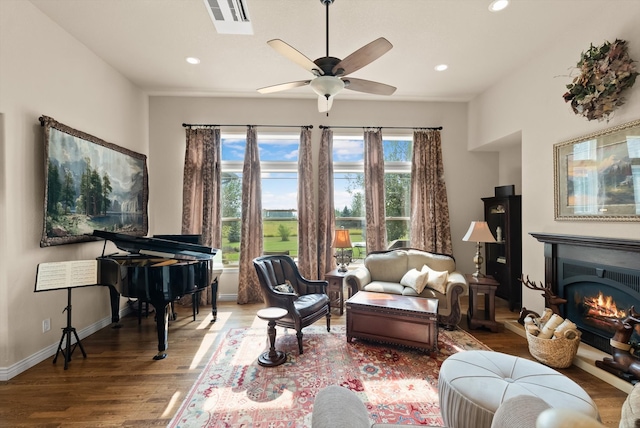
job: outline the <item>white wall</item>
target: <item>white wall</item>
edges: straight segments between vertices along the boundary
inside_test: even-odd
[[[66,321],[67,292],[59,291],[33,293],[37,263],[56,261],[93,259],[101,254],[101,243],[86,243],[40,248],[39,244],[43,227],[44,175],[44,155],[43,132],[38,120],[39,116],[46,115],[72,127],[107,141],[141,153],[148,152],[148,110],[147,97],[126,79],[58,26],[27,1],[1,0],[0,6],[0,381],[11,377],[50,355],[34,355],[57,344]],[[111,320],[106,287],[88,287],[73,290],[73,326],[79,331],[104,320]],[[51,331],[42,333],[42,321],[51,318]]]
[[[151,184],[150,191],[150,209],[154,214],[153,233],[180,233],[181,204],[177,203],[182,197],[182,165],[185,147],[185,132],[182,123],[241,124],[313,125],[314,154],[318,150],[320,135],[319,125],[343,126],[443,126],[442,141],[445,175],[449,204],[454,255],[462,272],[472,272],[474,268],[472,261],[476,246],[461,241],[472,220],[483,218],[483,207],[481,197],[493,195],[493,188],[498,185],[498,156],[494,153],[472,153],[467,150],[467,105],[463,103],[441,103],[352,101],[336,98],[329,117],[317,112],[317,100],[290,100],[263,98],[201,98],[152,96],[149,101],[150,151]],[[237,294],[237,276],[226,272],[221,278],[221,298]],[[335,128],[333,134],[348,133],[362,135],[362,129],[348,130]],[[244,128],[221,129],[223,131],[246,132]],[[258,131],[277,132],[276,129],[258,127]],[[383,130],[383,134],[399,131]],[[286,131],[299,133],[298,129]]]
[[[569,75],[583,52],[592,44],[601,45],[605,40],[613,41],[617,38],[628,40],[631,58],[640,61],[640,1],[619,1],[611,3],[612,7],[604,11],[590,24],[572,23],[568,20],[566,34],[537,55],[526,65],[469,103],[469,149],[485,150],[513,135],[521,134],[523,215],[523,272],[536,281],[544,281],[543,245],[528,234],[532,232],[540,232],[636,239],[640,238],[640,223],[608,222],[571,222],[554,220],[553,145],[577,137],[640,118],[640,84],[636,84],[626,95],[628,102],[618,110],[609,122],[588,121],[584,118],[574,115],[562,96],[572,79]],[[541,310],[544,302],[538,293],[523,289],[523,305],[532,310]],[[501,172],[506,167],[501,156]]]

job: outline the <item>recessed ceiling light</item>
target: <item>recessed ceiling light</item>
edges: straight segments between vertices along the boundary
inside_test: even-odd
[[[509,0],[494,0],[490,3],[489,8],[489,10],[493,12],[497,12],[502,10],[506,8],[509,4]]]
[[[200,59],[196,57],[187,57],[186,60],[189,64],[196,65],[200,63]]]
[[[448,65],[444,64],[440,64],[436,66],[435,65],[435,70],[438,71],[443,71],[447,69],[448,67]]]

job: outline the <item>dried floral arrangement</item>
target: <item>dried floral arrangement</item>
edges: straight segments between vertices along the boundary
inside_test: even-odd
[[[591,45],[587,51],[582,53],[579,61],[576,66],[580,74],[574,78],[572,83],[566,85],[568,90],[563,96],[565,102],[570,102],[573,112],[583,116],[590,120],[599,120],[608,119],[616,107],[621,106],[625,101],[622,94],[625,90],[632,87],[638,74],[633,60],[629,57],[627,44],[625,40],[616,39],[613,43],[607,42],[598,47]]]

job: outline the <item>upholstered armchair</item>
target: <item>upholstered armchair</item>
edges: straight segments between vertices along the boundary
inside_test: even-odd
[[[269,255],[256,258],[253,261],[257,273],[265,303],[267,307],[276,307],[286,309],[289,314],[275,322],[278,326],[295,329],[299,348],[299,354],[303,354],[302,329],[314,323],[325,315],[328,331],[330,331],[330,302],[326,292],[327,281],[319,280],[309,280],[302,277],[296,265],[291,257],[284,255]]]

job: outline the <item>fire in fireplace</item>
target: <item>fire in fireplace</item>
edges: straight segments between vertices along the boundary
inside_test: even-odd
[[[640,310],[637,296],[632,296],[633,292],[626,291],[624,284],[609,283],[603,280],[597,281],[590,280],[564,283],[563,291],[568,303],[565,305],[566,317],[572,320],[583,331],[584,341],[606,352],[610,352],[609,340],[616,331],[612,320],[625,318],[635,301],[636,308]],[[636,333],[632,339],[640,339]]]
[[[612,320],[625,318],[629,312],[630,307],[635,304],[636,309],[640,309],[640,295],[623,281],[634,276],[615,267],[595,267],[589,263],[565,260],[562,265],[563,279],[558,284],[560,295],[567,299],[565,306],[565,315],[576,324],[583,334],[583,341],[606,352],[611,352],[609,340],[616,331]],[[632,339],[638,339],[637,333]],[[622,279],[620,273],[624,274]]]
[[[600,290],[597,296],[593,297],[584,297],[583,301],[586,311],[584,315],[586,323],[589,323],[591,319],[597,322],[601,321],[608,325],[608,320],[613,319],[621,319],[627,316],[627,312],[623,310],[618,310],[616,303],[611,295],[605,296]]]

